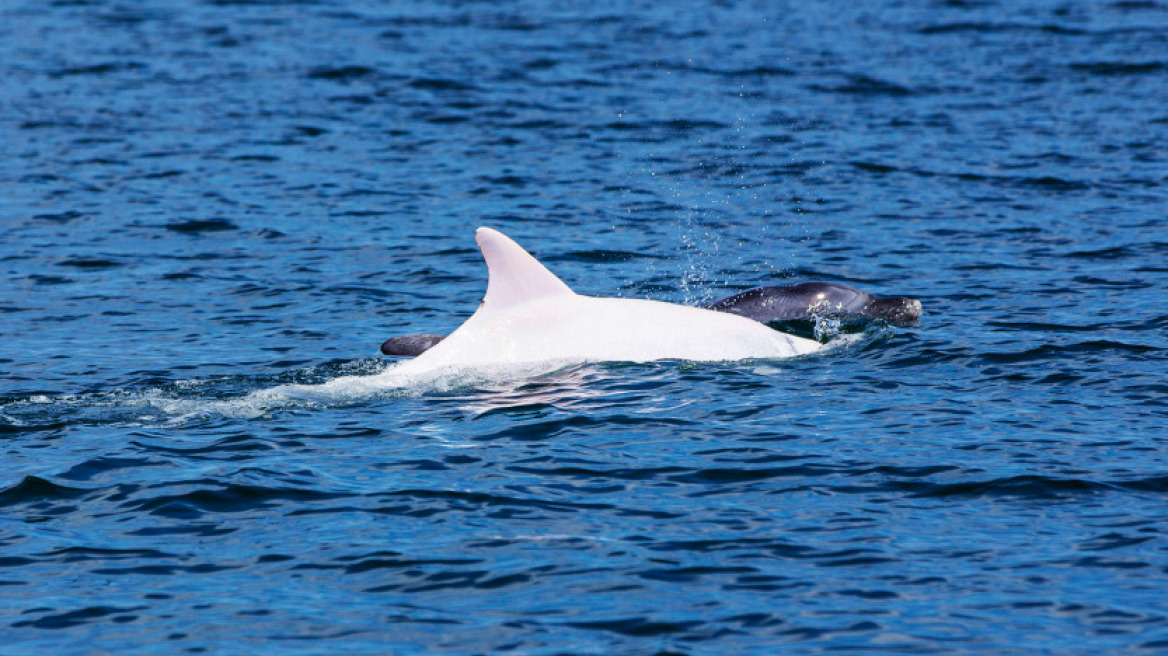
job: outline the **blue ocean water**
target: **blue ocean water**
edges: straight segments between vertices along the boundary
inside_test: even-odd
[[[0,7],[0,640],[5,654],[263,653],[268,654],[756,654],[825,652],[963,654],[1165,654],[1168,644],[1168,6],[1163,1],[518,3],[234,0],[7,0]],[[511,234],[579,292],[696,304],[757,285],[821,279],[922,299],[926,315],[913,326],[870,325],[854,343],[818,356],[776,362],[588,364],[528,378],[454,379],[407,389],[358,384],[393,366],[376,348],[391,335],[451,331],[478,306],[487,278],[472,232],[485,224]]]

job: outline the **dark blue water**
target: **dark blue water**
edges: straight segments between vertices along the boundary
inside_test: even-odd
[[[1168,654],[1168,6],[1162,2],[476,3],[83,0],[0,4],[0,640],[5,654],[263,653],[268,654],[755,654],[831,652],[961,654]],[[922,299],[926,314],[916,326],[872,325],[852,344],[815,357],[764,363],[581,365],[537,378],[452,380],[409,388],[377,387],[380,341],[399,334],[450,331],[476,308],[487,279],[472,233],[481,224],[507,231],[579,292],[697,303],[754,286],[820,278]]]

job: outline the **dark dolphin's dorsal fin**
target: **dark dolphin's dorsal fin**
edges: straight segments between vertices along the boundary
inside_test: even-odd
[[[475,238],[488,267],[488,284],[484,302],[484,308],[495,310],[554,295],[574,295],[573,291],[524,249],[504,234],[490,228],[480,227],[476,232]]]

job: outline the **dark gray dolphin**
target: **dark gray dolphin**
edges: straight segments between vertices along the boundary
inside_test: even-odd
[[[707,309],[740,315],[764,323],[792,321],[811,321],[818,317],[868,320],[879,319],[895,323],[909,323],[921,317],[922,307],[919,300],[900,297],[877,298],[859,289],[838,283],[826,282],[804,282],[788,286],[767,286],[750,289],[703,306]],[[379,347],[384,355],[416,357],[444,339],[445,335],[419,334],[390,338]]]
[[[896,323],[910,323],[922,315],[922,307],[919,300],[900,297],[877,298],[862,290],[838,283],[824,282],[804,282],[788,286],[768,286],[751,289],[714,302],[704,308],[741,315],[765,323],[784,321],[810,320],[817,317],[834,318],[858,318],[881,319]]]

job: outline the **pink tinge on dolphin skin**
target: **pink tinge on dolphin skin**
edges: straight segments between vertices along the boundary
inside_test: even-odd
[[[504,234],[488,227],[481,227],[476,230],[475,238],[488,267],[488,281],[484,304],[488,309],[499,309],[537,299],[557,295],[575,295],[572,290],[524,249]]]
[[[553,368],[579,362],[643,362],[672,359],[707,362],[790,357],[820,351],[824,346],[815,341],[781,333],[749,318],[709,310],[650,300],[596,297],[577,294],[510,238],[490,228],[479,228],[474,235],[488,267],[487,291],[482,305],[450,335],[392,370],[397,375],[417,375],[479,367],[520,366],[529,374],[531,364]]]

